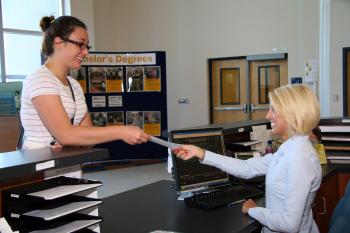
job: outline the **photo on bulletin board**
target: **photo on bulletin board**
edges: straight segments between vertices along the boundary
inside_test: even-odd
[[[105,67],[88,67],[89,88],[89,92],[92,93],[105,93],[106,91],[106,76]]]
[[[124,112],[122,111],[116,111],[112,112],[107,112],[107,124],[108,126],[113,125],[124,125]]]
[[[70,76],[77,80],[82,88],[84,93],[86,93],[87,89],[86,76],[86,69],[85,67],[81,67],[81,68],[77,70],[75,69],[71,69],[70,72]]]
[[[124,91],[123,82],[123,67],[106,67],[106,91],[107,93],[118,92],[122,92]]]
[[[141,111],[127,111],[126,114],[126,119],[127,125],[132,125],[137,126],[142,129],[143,129],[144,125],[143,118],[143,112]]]
[[[98,126],[102,127],[107,125],[107,113],[105,112],[91,112],[90,114],[91,120],[94,126]]]
[[[145,111],[144,114],[144,132],[150,135],[156,136],[160,136],[161,134],[161,112],[159,111]]]
[[[145,66],[144,69],[144,91],[161,91],[161,77],[160,66]]]
[[[143,91],[143,67],[126,67],[126,75],[127,91],[130,92],[139,92]]]

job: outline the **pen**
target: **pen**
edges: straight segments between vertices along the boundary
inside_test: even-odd
[[[227,204],[227,206],[230,206],[235,204],[242,203],[246,201],[247,200],[243,199],[241,200],[240,200]]]

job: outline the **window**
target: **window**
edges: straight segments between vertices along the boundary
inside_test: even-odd
[[[0,82],[22,81],[25,77],[27,75],[32,72],[41,65],[41,58],[40,53],[42,36],[39,24],[41,17],[52,15],[56,17],[63,15],[64,3],[67,1],[61,0],[0,0],[1,11],[0,16],[0,60],[1,78]]]

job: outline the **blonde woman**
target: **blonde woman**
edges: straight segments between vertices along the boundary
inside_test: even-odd
[[[215,166],[235,176],[243,178],[250,178],[261,175],[266,175],[266,207],[258,207],[253,200],[247,200],[242,207],[242,212],[247,213],[263,225],[262,232],[319,232],[313,218],[311,206],[321,182],[322,177],[322,173],[317,154],[312,145],[309,139],[309,135],[313,129],[317,126],[320,118],[319,104],[315,95],[306,85],[288,85],[277,88],[269,94],[270,102],[270,109],[267,114],[266,118],[270,120],[272,128],[272,134],[281,138],[283,143],[275,154],[268,154],[260,158],[254,158],[247,160],[241,160],[228,157],[213,153],[191,145],[185,145],[174,150],[177,157],[187,160],[196,156],[204,164]]]

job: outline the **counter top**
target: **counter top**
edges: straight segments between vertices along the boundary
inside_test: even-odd
[[[335,164],[330,163],[322,165],[321,164],[322,169],[323,181],[325,181],[334,175],[338,173],[350,173],[350,164]]]
[[[96,149],[76,147],[68,147],[56,149],[52,149],[48,147],[30,150],[13,151],[11,152],[0,153],[0,182],[14,178],[33,174],[39,171],[43,171],[48,169],[65,167],[67,166],[79,164],[108,158],[109,154],[108,149]]]

